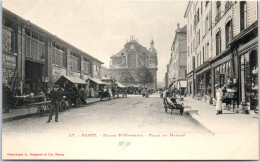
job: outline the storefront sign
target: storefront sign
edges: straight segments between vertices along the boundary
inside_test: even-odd
[[[71,71],[71,76],[78,78],[80,78],[80,73],[75,72]]]
[[[12,82],[12,80],[14,76],[15,70],[14,69],[10,69],[4,68],[2,69],[3,75],[3,80],[2,78],[3,83],[8,83]]]
[[[59,79],[59,77],[63,75],[66,76],[66,69],[54,66],[53,67],[53,82],[54,82]]]
[[[86,80],[90,77],[88,75],[83,75],[83,80]]]
[[[15,68],[16,66],[16,56],[5,54],[3,52],[2,59],[3,66],[11,68]]]

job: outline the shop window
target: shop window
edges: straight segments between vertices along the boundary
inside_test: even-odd
[[[219,30],[216,35],[216,55],[220,54],[221,52],[221,31]]]
[[[229,44],[228,45],[229,42],[232,38],[232,31],[231,26],[232,28],[231,21],[232,23],[231,19],[230,22],[229,20],[225,27],[225,29],[226,33],[225,31],[226,39],[226,43],[225,41],[226,45],[226,48],[228,48]]]
[[[205,4],[206,8],[208,5],[209,1],[206,1]]]
[[[247,12],[246,14],[247,10],[247,8],[246,10],[247,6],[246,1],[241,1],[240,4],[240,27],[241,31],[245,29],[246,27],[246,20]]]
[[[205,34],[203,35],[206,35],[208,31],[209,25],[209,19],[207,14],[205,21]]]
[[[203,54],[202,57],[203,55],[203,64],[205,61],[205,56],[204,45],[202,50]]]
[[[209,51],[209,41],[206,46],[206,55],[207,59],[211,58]]]
[[[247,103],[245,104],[249,105],[251,110],[255,109],[258,104],[258,72],[257,53],[258,52],[254,51],[253,52],[242,55],[240,60],[241,62],[241,73],[240,71],[241,77],[241,101]]]

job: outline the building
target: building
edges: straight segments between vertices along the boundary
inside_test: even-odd
[[[186,79],[187,69],[186,70],[187,64],[187,40],[186,31],[187,29],[186,24],[184,27],[180,28],[179,24],[177,24],[177,30],[175,31],[175,35],[174,40],[172,44],[171,51],[171,56],[168,67],[169,67],[168,72],[168,82],[170,85],[168,86],[172,87],[177,90],[183,95],[187,87],[187,83]]]
[[[209,61],[212,57],[213,54],[212,49],[212,8],[212,4],[215,2],[209,1],[189,1],[184,17],[186,18],[187,22],[187,72],[188,90],[188,94],[193,96],[199,93],[203,95],[211,95],[212,91],[211,82],[211,67]]]
[[[258,87],[256,83],[257,77],[255,74],[258,69],[257,66],[257,37],[258,33],[257,26],[257,1],[190,1],[186,9],[184,16],[187,21],[187,53],[188,93],[192,95],[206,96],[215,98],[215,85],[218,84],[222,87],[230,80],[238,83],[238,104],[245,102],[252,105],[256,105],[256,96]]]
[[[239,102],[244,103],[252,110],[258,109],[258,5],[257,1],[238,1],[233,4],[232,11],[233,13],[231,22],[233,27],[231,31],[233,36],[229,43],[230,49],[232,52],[232,60],[234,63],[234,78],[238,79],[239,87],[238,85],[239,97]]]
[[[138,79],[137,75],[138,71],[139,68],[144,67],[144,66],[148,68],[151,73],[153,78],[153,82],[151,83],[146,84],[145,86],[150,88],[157,89],[157,56],[157,52],[154,46],[154,42],[152,39],[150,46],[148,50],[144,47],[136,40],[132,38],[130,41],[125,44],[123,49],[121,50],[116,54],[111,57],[111,64],[110,69],[111,77],[116,80],[125,85],[134,85],[143,86]]]
[[[100,74],[100,69],[102,62],[63,40],[27,20],[26,20],[4,8],[2,8],[3,13],[2,24],[2,69],[3,73],[2,82],[4,86],[9,87],[12,92],[18,88],[21,94],[25,93],[36,92],[42,87],[45,91],[50,90],[50,89],[56,80],[62,75],[76,77],[85,80],[90,77],[98,77]]]

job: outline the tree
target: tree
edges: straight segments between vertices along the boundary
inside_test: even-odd
[[[144,67],[140,67],[137,72],[137,76],[139,81],[139,83],[143,84],[144,88],[145,86],[145,84],[154,82],[153,74],[151,72],[146,66],[142,66]]]
[[[135,83],[135,80],[129,71],[126,71],[122,72],[120,79],[120,82],[126,85],[130,84],[131,83]]]

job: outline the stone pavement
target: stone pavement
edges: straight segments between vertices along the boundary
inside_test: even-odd
[[[209,104],[202,100],[196,100],[190,97],[184,97],[184,104],[185,108],[184,111],[188,114],[195,120],[214,134],[217,133],[235,133],[254,132],[258,132],[259,124],[259,114],[255,114],[254,111],[250,111],[250,114],[240,114],[233,112],[233,110],[228,111],[228,110],[223,109],[223,114],[219,115],[216,115],[216,113],[215,106]]]
[[[25,107],[19,107],[21,108],[11,109],[10,108],[9,113],[2,113],[2,121],[5,122],[13,120],[20,119],[27,117],[38,115],[37,111],[37,107],[32,107],[29,109],[28,109]],[[88,104],[87,105],[93,104],[99,102],[100,100],[100,98],[87,98],[86,100]],[[112,97],[111,97],[111,99],[116,99]]]

